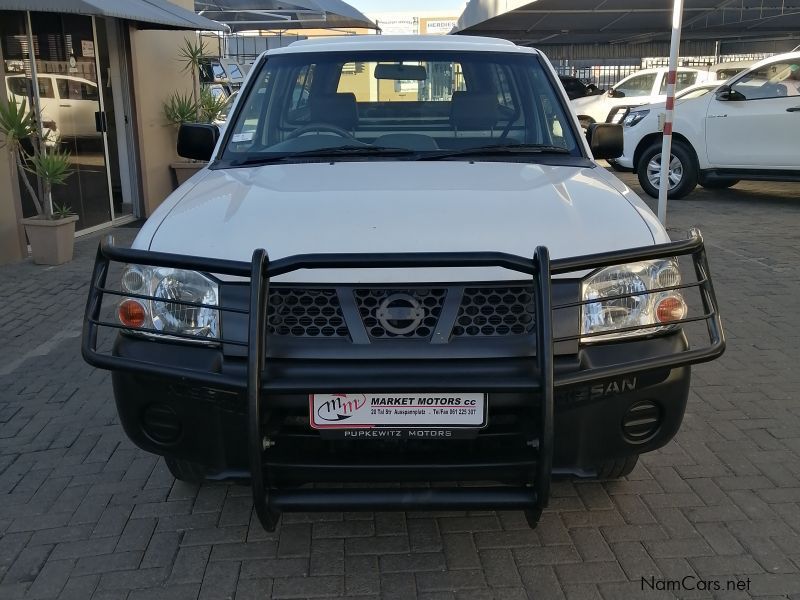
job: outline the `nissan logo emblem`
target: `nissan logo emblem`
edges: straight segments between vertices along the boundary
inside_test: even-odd
[[[425,316],[425,310],[413,296],[405,293],[395,293],[385,298],[378,307],[376,314],[379,324],[387,331],[396,335],[403,335],[414,331],[421,323]]]

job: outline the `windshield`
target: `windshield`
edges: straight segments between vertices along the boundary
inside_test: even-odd
[[[718,87],[718,84],[708,86],[698,87],[682,91],[676,95],[676,99],[691,99],[701,97],[707,94]]]
[[[518,145],[526,160],[549,152],[582,156],[562,101],[537,57],[529,54],[431,51],[357,51],[284,54],[269,57],[254,76],[234,120],[221,160],[235,165],[268,158],[330,153],[355,160],[366,160],[391,151],[396,156],[403,152],[417,157],[444,152],[463,153],[474,161],[476,149],[502,147],[507,151]],[[513,156],[514,152],[504,152],[502,156]]]

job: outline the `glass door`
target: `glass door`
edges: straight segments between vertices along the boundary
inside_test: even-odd
[[[63,185],[53,186],[53,200],[55,204],[67,206],[80,217],[75,228],[80,231],[95,228],[111,222],[114,218],[110,187],[109,159],[106,135],[107,119],[103,109],[102,78],[98,60],[98,49],[93,18],[88,16],[30,12],[30,20],[38,84],[40,113],[45,135],[45,146],[50,149],[57,148],[69,152],[72,173]],[[7,91],[17,101],[27,96],[32,104],[32,76],[29,59],[27,31],[20,35],[17,27],[15,31],[3,32],[3,56],[5,61]],[[33,214],[33,204],[23,190],[23,211],[27,217]]]

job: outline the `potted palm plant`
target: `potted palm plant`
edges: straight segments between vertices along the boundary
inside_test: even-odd
[[[72,259],[74,245],[75,223],[78,219],[67,206],[59,206],[52,201],[52,190],[54,185],[63,184],[71,173],[69,152],[48,148],[39,140],[39,131],[32,111],[28,110],[24,99],[18,104],[15,99],[9,98],[7,104],[0,103],[0,140],[8,149],[22,175],[21,179],[31,198],[37,213],[35,217],[21,219],[31,246],[34,263],[52,265],[62,264]],[[25,172],[33,173],[41,183],[42,197],[36,192]],[[27,141],[32,149],[29,153],[24,146]]]
[[[186,38],[179,52],[179,59],[183,64],[183,70],[190,73],[192,81],[192,89],[190,94],[175,92],[164,101],[163,110],[167,122],[175,128],[176,133],[182,123],[213,123],[223,108],[227,99],[215,97],[208,89],[200,86],[199,75],[202,63],[206,55],[206,44],[201,40],[194,42]],[[175,177],[175,182],[180,185],[205,166],[205,162],[191,161],[180,161],[171,163],[170,167]]]

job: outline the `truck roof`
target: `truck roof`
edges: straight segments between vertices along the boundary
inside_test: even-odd
[[[507,40],[486,37],[470,36],[412,35],[356,35],[354,36],[335,36],[314,38],[297,41],[285,47],[267,51],[268,55],[311,52],[327,52],[373,50],[446,50],[495,52],[538,53],[535,49],[518,46]]]

